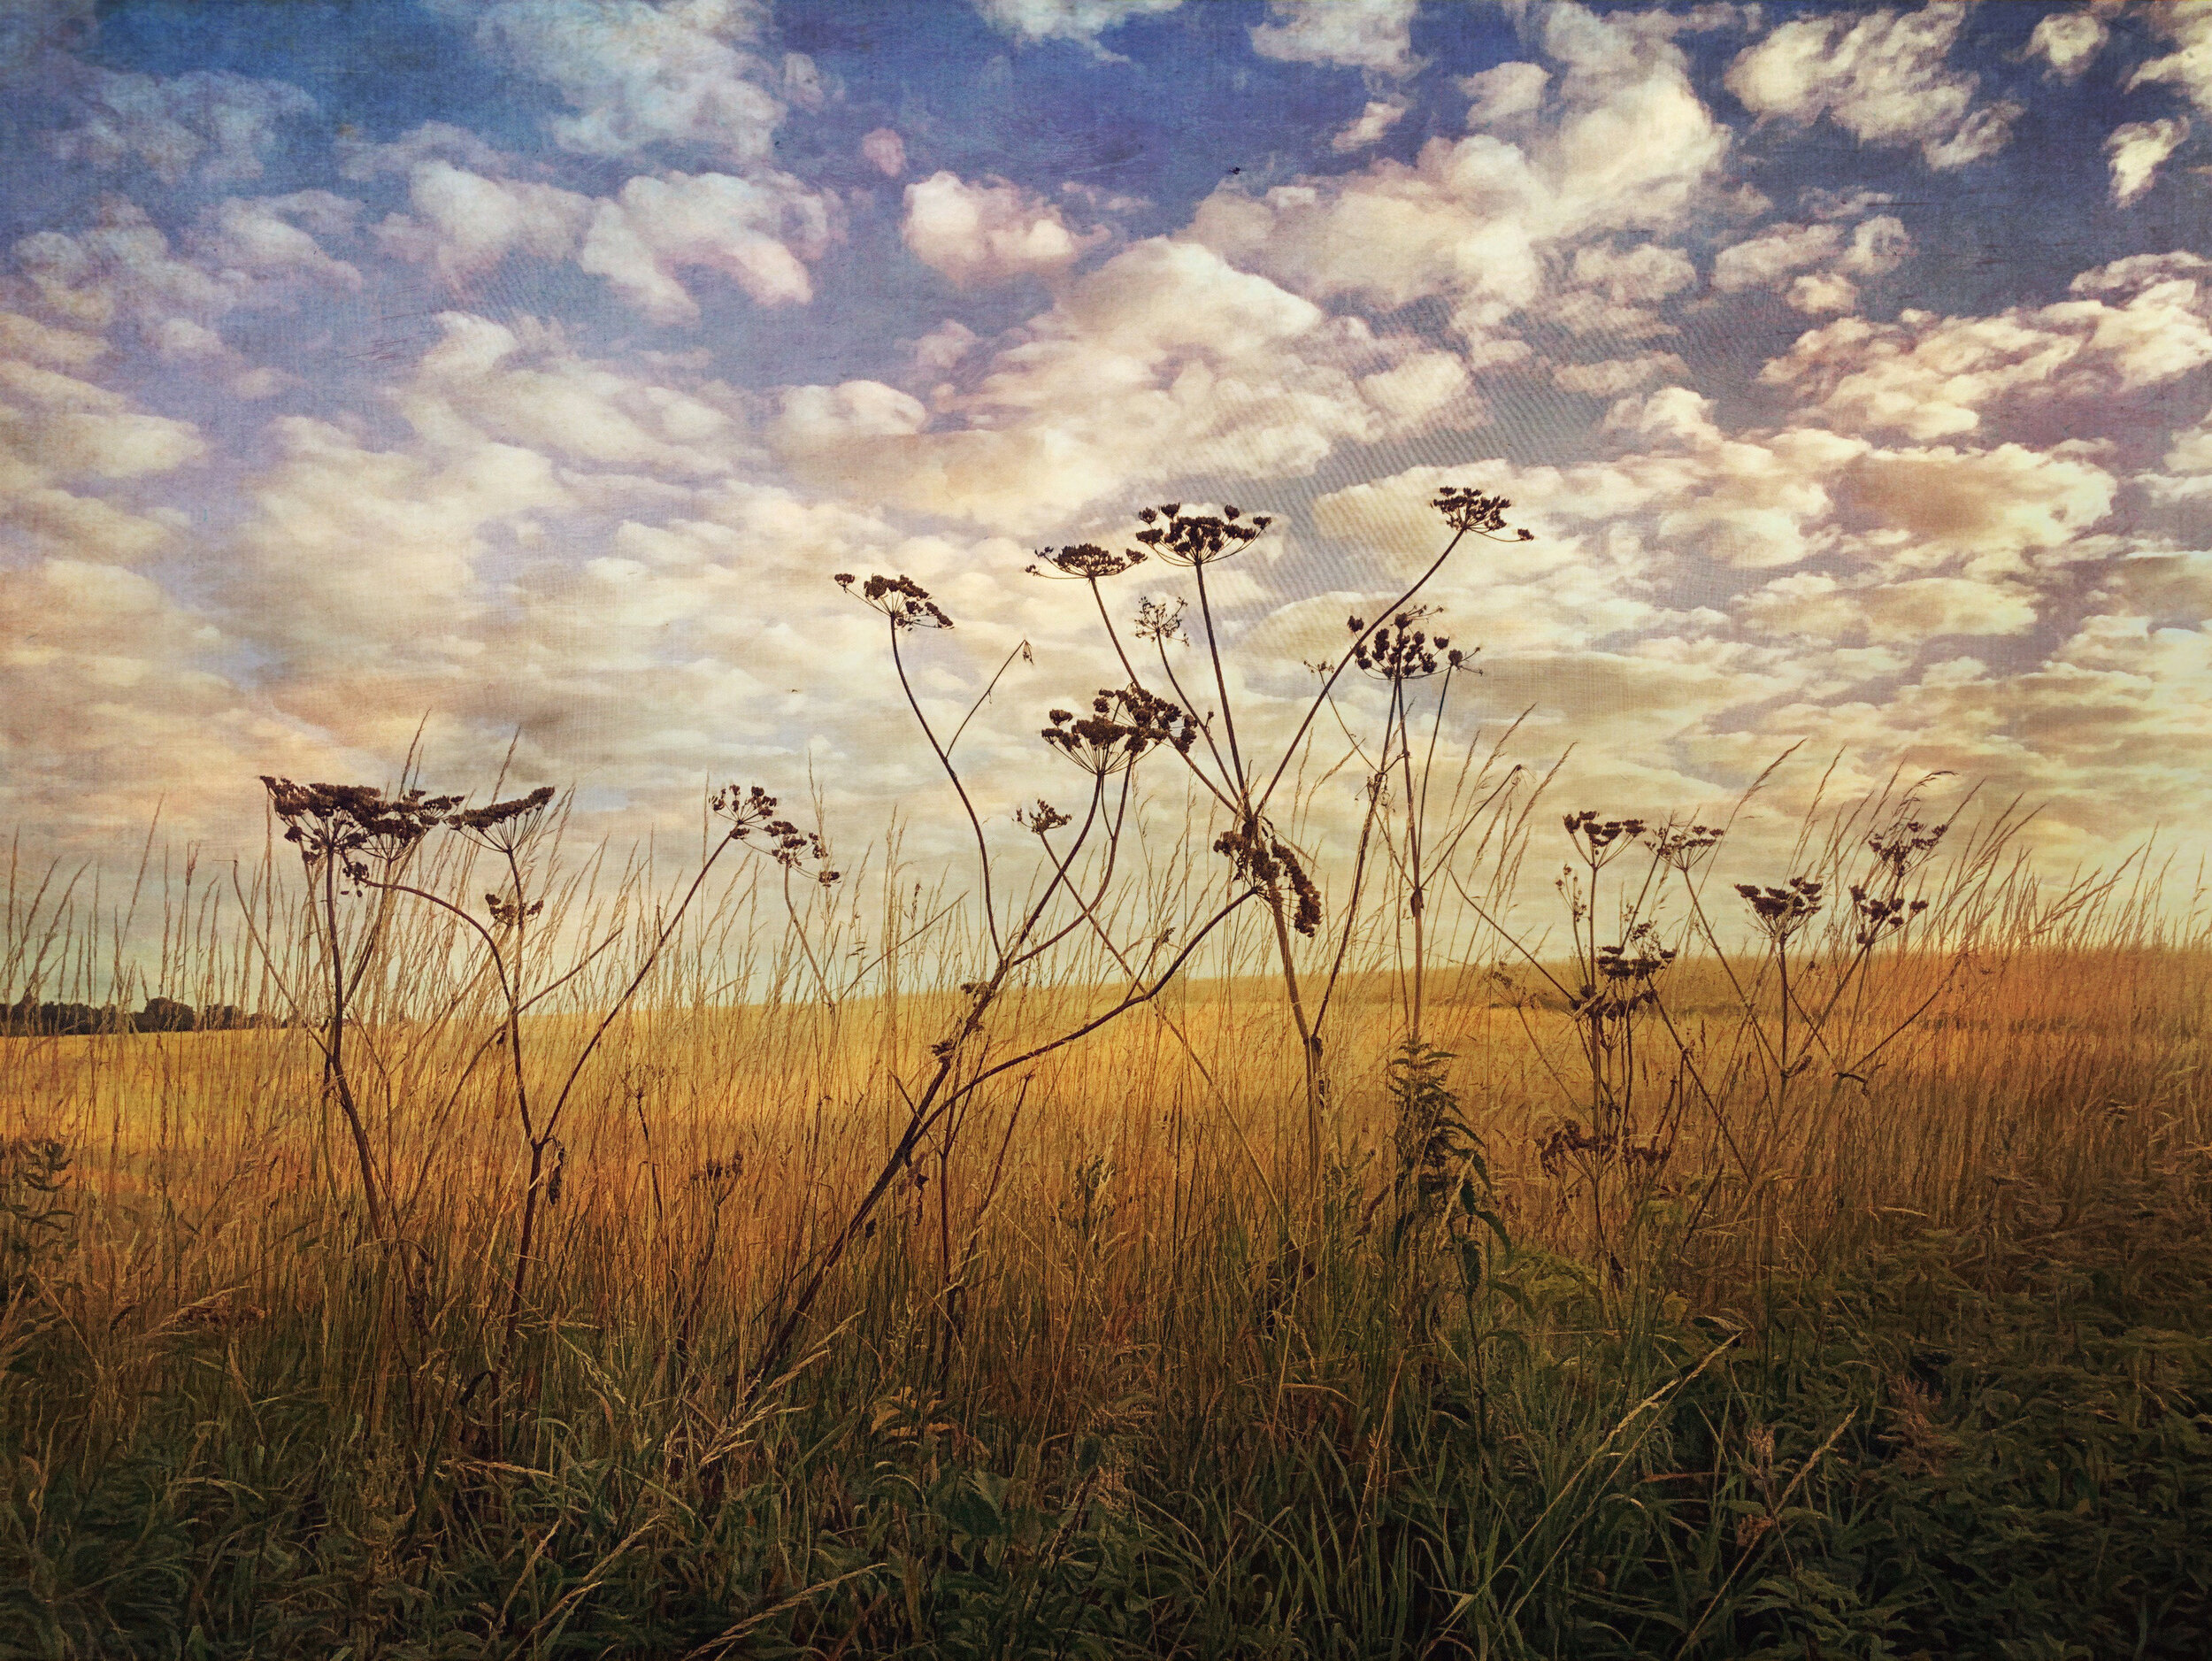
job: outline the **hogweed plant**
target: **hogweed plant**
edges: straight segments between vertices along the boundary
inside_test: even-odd
[[[1418,600],[1469,536],[1503,542],[1531,541],[1532,532],[1507,530],[1505,497],[1446,485],[1431,502],[1451,534],[1439,552],[1371,624],[1356,617],[1341,653],[1320,666],[1321,682],[1271,764],[1253,748],[1256,722],[1240,723],[1229,672],[1229,650],[1208,575],[1214,567],[1248,550],[1273,525],[1270,515],[1247,515],[1232,504],[1209,513],[1173,501],[1140,511],[1133,546],[1116,552],[1090,542],[1041,551],[1033,573],[1085,582],[1104,631],[1128,680],[1128,694],[1174,710],[1196,734],[1176,750],[1188,774],[1226,821],[1212,845],[1264,907],[1302,1062],[1309,1188],[1317,1193],[1329,1092],[1323,1029],[1328,992],[1315,1000],[1302,973],[1294,937],[1316,938],[1325,919],[1314,857],[1281,824],[1278,796],[1308,752],[1308,741],[1348,669],[1390,681],[1393,690],[1379,774],[1393,765],[1392,733],[1415,816],[1404,682],[1465,665],[1468,653],[1407,635],[1412,619],[1426,615]],[[1189,573],[1194,596],[1142,599],[1130,631],[1139,648],[1151,647],[1152,665],[1141,669],[1108,607],[1102,584],[1153,559]],[[1410,898],[1419,963],[1425,895],[1417,829],[1411,832]],[[1197,697],[1176,669],[1174,650],[1194,645],[1203,655]],[[1194,643],[1186,622],[1194,596],[1198,632]],[[1420,1043],[1417,1000],[1409,1043]],[[1432,735],[1441,729],[1441,696]],[[1333,987],[1340,950],[1327,977]]]

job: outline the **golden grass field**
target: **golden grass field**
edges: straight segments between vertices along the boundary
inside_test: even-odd
[[[1915,1383],[1911,1356],[1965,1354],[1850,1291],[1853,1398],[1799,1378],[1807,1311],[1904,1265],[1954,1313],[2042,1285],[2166,1286],[2212,1195],[2206,1027],[2212,950],[2143,888],[2037,886],[2027,865],[1928,868],[1929,925],[1863,950],[1837,932],[1796,942],[1788,1037],[1772,950],[1674,920],[1682,956],[1642,980],[1656,995],[1599,1030],[1560,993],[1582,971],[1557,949],[1444,930],[1427,963],[1424,1034],[1467,1137],[1420,1189],[1391,1072],[1409,1018],[1402,929],[1363,935],[1333,991],[1318,1112],[1259,929],[1091,1035],[988,1077],[887,1169],[941,1045],[976,1002],[953,986],[981,945],[953,927],[911,943],[936,895],[887,901],[879,925],[750,878],[719,893],[620,1002],[660,918],[634,873],[579,877],[541,934],[550,998],[510,1024],[461,926],[423,908],[393,910],[357,982],[346,1064],[389,1217],[381,1237],[365,1225],[358,1163],[326,1079],[313,920],[275,870],[222,905],[170,903],[160,985],[301,1019],[257,1029],[0,1040],[0,1137],[10,1150],[11,1286],[0,1326],[12,1465],[12,1653],[406,1654],[1053,1654],[1065,1628],[1099,1654],[1646,1654],[1668,1620],[1683,1653],[1825,1655],[1907,1621],[1880,1599],[1775,1578],[1802,1542],[1843,1587],[1849,1523],[1901,1469],[1930,1496],[1966,1445],[1964,1386]],[[971,1080],[1116,1004],[1128,971],[1079,950],[1007,986],[952,1056]],[[2201,1288],[2121,1322],[2169,1347],[2121,1369],[2169,1415],[2200,1412]],[[2094,1593],[2052,1592],[2038,1617],[1972,1612],[2008,1643],[2072,1598],[2107,1636],[2152,1594],[2121,1572]],[[2195,1526],[2202,1462],[2170,1450],[2140,1457],[2181,1486],[2145,1540]],[[2161,1603],[2142,1654],[2187,1654],[2200,1603]],[[535,1240],[518,1245],[532,1166],[518,1100],[541,1115]],[[1592,1638],[1593,1573],[1644,1588]],[[32,1150],[65,1150],[66,1181],[37,1197]],[[96,950],[48,911],[46,954]],[[1959,1573],[1939,1551],[1912,1571],[1939,1589]],[[27,960],[36,908],[16,906],[14,958]],[[1921,1611],[1923,1637],[1984,1629]],[[978,1494],[1009,1543],[979,1546]],[[2039,1543],[2063,1580],[2077,1546]],[[573,1076],[556,1135],[541,1116]],[[796,1306],[788,1354],[767,1335]]]

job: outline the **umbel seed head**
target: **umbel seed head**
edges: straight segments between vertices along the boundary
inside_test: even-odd
[[[1040,563],[1025,567],[1030,574],[1093,581],[1119,575],[1148,558],[1141,550],[1128,550],[1118,554],[1096,544],[1082,543],[1057,549],[1048,548],[1038,550]]]
[[[1170,564],[1198,567],[1242,552],[1274,522],[1269,515],[1245,516],[1235,507],[1225,506],[1220,514],[1184,513],[1182,503],[1171,503],[1141,510],[1137,516],[1144,527],[1134,538]]]
[[[1492,536],[1507,530],[1503,516],[1513,504],[1501,496],[1487,495],[1471,487],[1443,486],[1430,504],[1455,531]],[[1533,540],[1533,533],[1521,527],[1511,540],[1525,541]]]
[[[918,628],[949,629],[955,626],[948,614],[933,602],[929,593],[903,574],[894,578],[873,573],[856,588],[856,578],[850,573],[837,573],[832,580],[848,594],[852,594],[888,619],[895,630],[905,631]]]

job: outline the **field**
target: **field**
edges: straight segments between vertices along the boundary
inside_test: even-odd
[[[79,1657],[774,1656],[2198,1657],[2212,1649],[2212,1123],[2203,1073],[2212,952],[2147,882],[2039,883],[1995,829],[1895,853],[1910,799],[1841,812],[1806,844],[1834,903],[1769,927],[1722,882],[1624,874],[1599,836],[1522,814],[1513,835],[1578,857],[1622,925],[1512,936],[1475,887],[1409,942],[1402,865],[1361,927],[1299,941],[1298,1011],[1258,904],[1166,980],[1116,939],[1167,956],[1221,898],[1219,860],[1156,854],[1110,922],[1010,973],[959,983],[1013,955],[887,845],[872,877],[793,884],[804,859],[724,866],[685,911],[681,879],[529,844],[488,929],[464,913],[487,880],[484,849],[402,850],[345,897],[284,850],[237,888],[140,880],[163,927],[141,988],[270,1015],[261,1026],[1,1040],[0,1654]],[[125,986],[119,905],[19,877],[10,904],[10,973]],[[1930,898],[1893,927],[1844,888]],[[1316,1066],[1297,1034],[1334,999]]]

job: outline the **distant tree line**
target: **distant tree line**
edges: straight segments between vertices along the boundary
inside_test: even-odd
[[[181,1001],[162,996],[150,997],[142,1009],[134,1013],[112,1003],[99,1006],[76,1002],[37,1002],[27,993],[18,1003],[0,1005],[0,1037],[68,1036],[129,1033],[227,1031],[268,1027],[283,1024],[280,1019],[229,1004],[211,1004],[197,1009]]]

